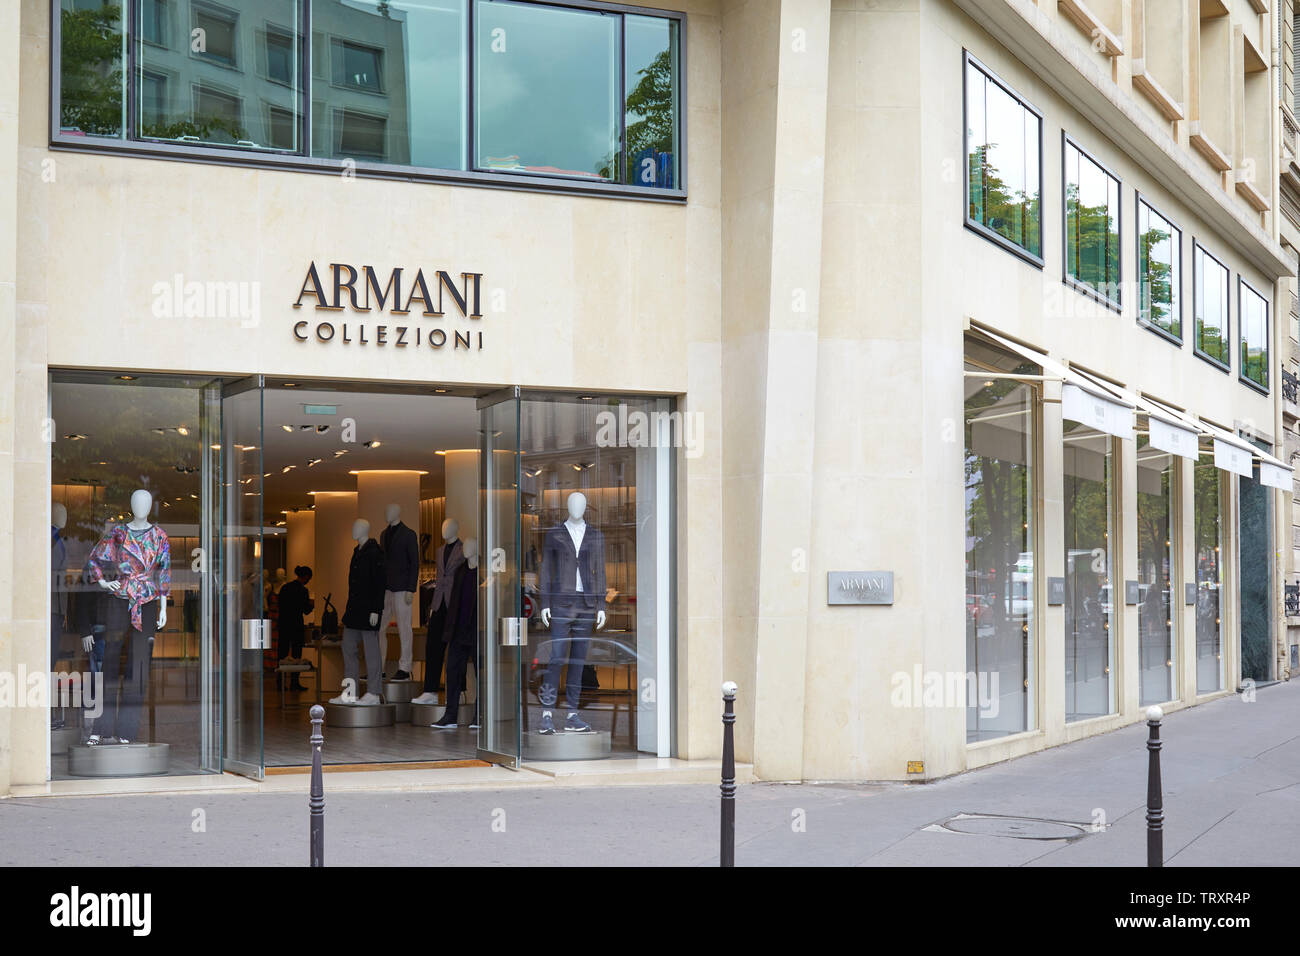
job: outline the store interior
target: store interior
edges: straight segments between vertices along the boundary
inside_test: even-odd
[[[320,629],[329,602],[341,618],[346,607],[353,524],[358,517],[369,520],[371,537],[379,539],[394,505],[419,542],[418,589],[411,602],[413,679],[423,681],[429,601],[436,584],[436,557],[446,519],[455,520],[462,543],[479,536],[479,414],[472,390],[327,387],[279,380],[262,391],[262,529],[259,568],[244,576],[239,588],[260,588],[262,613],[274,628],[262,672],[264,763],[268,771],[308,764],[308,709],[339,694],[343,675],[342,649]],[[52,501],[67,510],[64,528],[52,528],[52,649],[58,669],[92,671],[78,613],[84,595],[95,590],[82,573],[92,550],[110,526],[129,520],[132,491],[147,488],[154,502],[148,520],[163,526],[170,540],[171,579],[166,622],[154,635],[135,738],[170,744],[169,773],[193,773],[214,766],[210,711],[221,696],[211,588],[218,587],[199,559],[203,523],[212,521],[212,503],[220,494],[220,406],[210,382],[86,373],[51,383],[56,437],[52,459]],[[582,675],[581,710],[593,730],[610,732],[610,757],[654,751],[643,700],[638,708],[640,678],[655,671],[637,634],[638,557],[647,565],[646,514],[637,517],[637,475],[645,471],[638,449],[597,447],[587,397],[537,406],[535,427],[523,429],[521,582],[531,638],[525,649],[523,728],[537,725],[549,641],[536,596],[544,536],[564,520],[566,503],[576,489],[588,499],[586,521],[603,530],[607,621],[590,643]],[[340,764],[426,764],[475,758],[479,734],[466,715],[474,713],[478,677],[470,663],[458,729],[438,729],[399,722],[387,727],[330,728],[326,762]],[[279,593],[301,567],[312,569],[306,587],[314,604],[306,618],[302,652],[279,646]],[[381,627],[385,675],[390,679],[401,666],[401,639],[394,615]],[[55,727],[86,725],[83,712],[56,706],[50,711]],[[286,653],[311,665],[289,674],[277,669]],[[126,705],[127,681],[106,691],[119,709]],[[66,758],[53,755],[53,777],[67,776]],[[129,675],[133,666],[124,647],[118,672]],[[446,705],[445,675],[438,680],[438,704]]]

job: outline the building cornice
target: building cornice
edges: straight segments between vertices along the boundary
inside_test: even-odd
[[[1272,279],[1296,275],[1298,261],[1237,205],[1236,199],[1221,187],[1219,179],[1197,165],[1194,158],[1108,77],[1076,42],[1074,26],[1044,12],[1030,0],[953,0],[956,6],[968,14],[1134,159],[1181,201],[1196,212],[1246,259]]]

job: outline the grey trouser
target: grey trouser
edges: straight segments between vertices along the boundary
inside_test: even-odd
[[[342,648],[345,674],[344,691],[350,686],[359,699],[365,691],[382,695],[382,665],[378,631],[344,627]],[[366,691],[362,690],[359,679],[360,664],[358,650],[358,644],[364,643],[368,680]]]

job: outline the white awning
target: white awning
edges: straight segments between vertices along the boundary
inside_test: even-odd
[[[1121,400],[1127,402],[1146,415],[1149,427],[1148,435],[1151,446],[1163,451],[1193,460],[1199,458],[1199,429],[1193,424],[1188,423],[1183,417],[1141,395],[1109,382],[1105,382],[1079,369],[1073,369],[1076,374],[1084,376],[1097,385],[1112,392]]]
[[[1234,443],[1227,442],[1216,436],[1213,440],[1214,459],[1216,467],[1247,478],[1253,477],[1252,461],[1253,457],[1251,453]]]
[[[1289,491],[1293,489],[1293,471],[1279,462],[1261,461],[1260,466],[1260,480],[1263,485]]]
[[[977,326],[972,326],[980,333],[1007,349],[1040,366],[1046,375],[1062,381],[1062,416],[1119,438],[1133,439],[1133,404],[1122,399],[1093,381],[1042,353]]]

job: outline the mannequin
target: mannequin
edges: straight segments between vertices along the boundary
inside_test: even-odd
[[[584,522],[588,499],[581,492],[573,492],[567,499],[568,519],[547,532],[543,548],[541,578],[542,624],[551,628],[551,656],[539,693],[544,709],[537,733],[550,734],[555,732],[551,709],[557,701],[560,677],[565,670],[565,696],[568,709],[564,730],[568,732],[590,733],[592,728],[578,715],[583,670],[593,629],[603,629],[605,622],[605,563],[603,537],[600,530]]]
[[[51,508],[51,553],[50,578],[51,648],[50,669],[53,670],[59,655],[68,612],[68,592],[66,579],[67,559],[66,543],[63,534],[68,518],[66,506],[55,501]]]
[[[386,572],[386,585],[380,643],[381,651],[386,651],[386,627],[389,620],[397,619],[400,642],[399,668],[394,675],[394,680],[409,680],[413,662],[412,604],[419,577],[419,554],[417,533],[401,521],[401,506],[395,502],[387,506],[385,514],[387,526],[381,534],[380,545],[384,552]]]
[[[464,562],[456,573],[441,640],[446,644],[446,677],[447,693],[444,713],[432,726],[436,729],[455,729],[459,726],[458,715],[460,696],[465,687],[468,663],[472,657],[477,673],[478,667],[478,634],[477,619],[479,578],[478,573],[478,546],[475,538],[463,541]],[[468,725],[472,728],[478,728],[477,701],[474,715]]]
[[[386,578],[383,553],[379,545],[370,535],[370,526],[367,520],[359,518],[354,521],[352,535],[355,545],[349,568],[347,601],[342,619],[345,676],[342,693],[329,702],[335,704],[377,705],[382,702],[382,667],[379,650],[379,630],[384,604],[384,594]],[[358,699],[356,692],[359,685],[359,645],[363,645],[367,664],[368,692]]]
[[[458,537],[459,526],[457,521],[449,518],[444,521],[442,527],[443,546],[438,549],[436,560],[437,571],[430,615],[426,627],[426,654],[424,684],[424,692],[411,702],[422,704],[436,704],[438,687],[443,663],[445,645],[439,636],[443,634],[456,572],[465,562],[463,547]]]
[[[166,625],[166,607],[170,589],[170,560],[168,535],[160,526],[149,521],[154,499],[148,490],[138,489],[131,496],[132,519],[124,524],[114,524],[92,550],[87,567],[87,579],[107,593],[104,603],[104,713],[106,734],[93,736],[89,743],[113,742],[128,743],[138,738],[141,709],[149,681],[155,631]],[[117,693],[122,648],[126,645],[127,663],[120,703],[115,710],[111,704]]]

